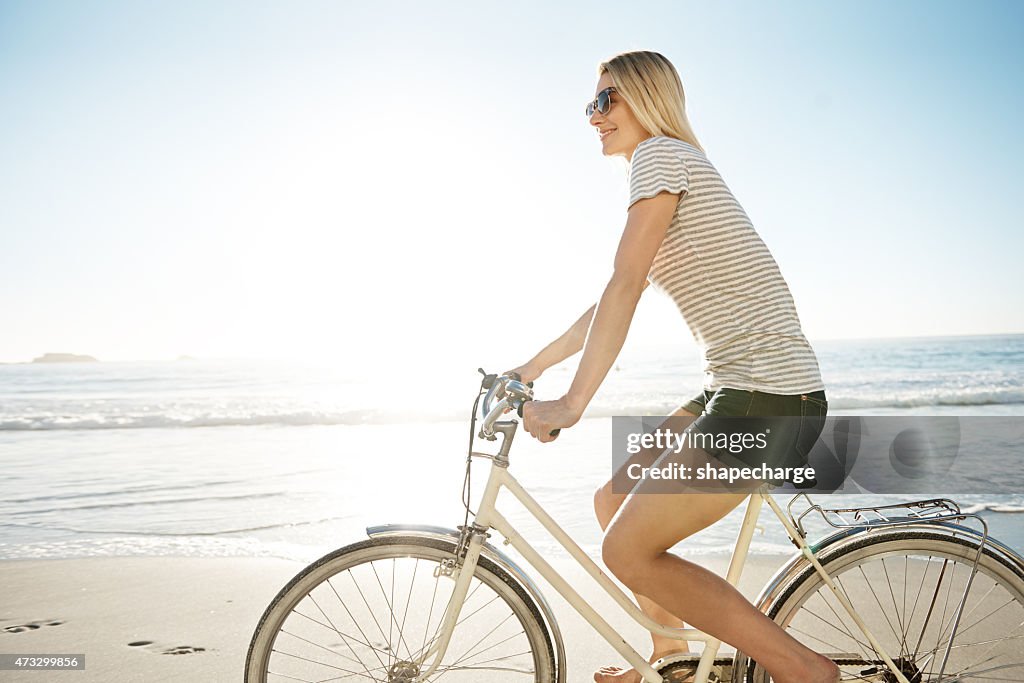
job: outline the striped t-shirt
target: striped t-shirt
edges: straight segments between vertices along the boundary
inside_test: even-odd
[[[704,153],[686,141],[660,136],[642,140],[632,155],[629,171],[629,205],[664,191],[682,194],[670,226],[654,259],[648,280],[673,298],[702,352],[706,389],[731,388],[780,394],[796,394],[824,389],[815,353],[803,333],[790,290],[776,263],[744,211]]]

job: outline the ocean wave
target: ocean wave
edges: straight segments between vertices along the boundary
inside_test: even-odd
[[[345,410],[310,410],[282,408],[278,410],[226,413],[222,411],[204,413],[202,406],[179,407],[171,412],[152,412],[148,406],[131,410],[74,414],[73,409],[58,414],[44,410],[32,415],[24,408],[17,414],[0,414],[0,431],[100,430],[113,429],[196,428],[272,425],[288,426],[394,424],[463,421],[468,418],[468,409],[441,406],[405,412],[376,408]],[[1024,387],[943,390],[939,389],[911,394],[851,395],[838,391],[828,399],[831,410],[884,409],[913,409],[930,406],[943,407],[970,407],[1024,404]],[[615,405],[609,397],[591,405],[586,414],[586,418],[604,418],[622,415],[666,415],[675,410],[681,402],[679,397],[653,397],[646,399],[633,398]]]
[[[999,513],[1024,513],[1024,506],[1018,506],[994,503],[979,503],[963,507],[961,512],[972,514],[983,511],[987,511]]]
[[[85,510],[99,510],[119,508],[175,505],[193,503],[204,503],[212,501],[238,501],[259,500],[277,497],[286,496],[286,492],[261,492],[229,495],[213,495],[171,498],[155,498],[143,500],[106,502],[83,505],[73,505],[44,509],[15,510],[6,514],[13,516],[32,516],[44,513],[56,512],[64,514],[77,512]]]
[[[938,407],[963,407],[1024,405],[1024,390],[1007,390],[949,392],[924,395],[892,396],[877,396],[873,397],[844,395],[840,393],[829,395],[829,410],[884,409],[910,409],[933,406]],[[679,402],[649,402],[625,406],[614,406],[600,405],[589,408],[585,417],[606,417],[626,415],[669,415],[680,406]]]
[[[936,390],[919,394],[869,397],[847,396],[840,394],[834,399],[830,398],[829,403],[830,408],[841,409],[872,408],[914,408],[932,406],[975,406],[1024,404],[1024,388],[1016,387],[986,389]]]
[[[0,522],[0,527],[21,528],[50,531],[62,531],[85,535],[106,536],[137,536],[150,538],[203,537],[216,537],[250,533],[261,531],[284,529],[291,529],[350,519],[353,515],[338,515],[316,519],[218,529],[206,531],[191,530],[178,532],[170,531],[138,530],[125,530],[121,529],[105,530],[39,523]]]
[[[463,410],[457,415],[453,412],[446,415],[396,415],[377,410],[357,410],[336,412],[302,411],[290,412],[239,414],[232,415],[214,414],[197,415],[161,414],[61,415],[8,416],[0,418],[0,431],[98,430],[113,429],[188,428],[272,425],[291,426],[389,424],[429,421],[446,421],[466,418],[467,411]]]

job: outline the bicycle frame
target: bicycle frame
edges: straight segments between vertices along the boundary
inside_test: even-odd
[[[456,624],[489,529],[495,529],[524,557],[601,636],[639,672],[646,683],[663,683],[663,678],[642,655],[629,645],[619,634],[516,530],[496,508],[497,496],[502,488],[508,490],[613,599],[639,624],[653,633],[679,640],[701,640],[706,644],[697,668],[695,683],[707,683],[721,641],[697,629],[668,627],[655,621],[641,611],[628,595],[606,575],[508,471],[508,449],[517,424],[513,421],[495,424],[495,430],[503,433],[505,437],[498,455],[474,452],[472,456],[486,458],[492,461],[487,483],[471,529],[463,529],[463,538],[468,537],[464,557],[457,571],[456,585],[440,627],[439,635],[422,655],[420,664],[435,653],[434,661],[418,680],[428,678],[440,664]],[[805,558],[810,562],[899,682],[910,683],[894,663],[842,592],[837,588],[795,526],[768,493],[769,488],[766,484],[749,496],[744,518],[725,578],[733,586],[738,585],[762,505],[767,502]]]

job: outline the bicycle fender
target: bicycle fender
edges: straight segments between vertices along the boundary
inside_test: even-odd
[[[488,542],[484,542],[480,553],[509,573],[534,601],[550,628],[556,649],[557,683],[565,683],[566,671],[566,662],[563,641],[555,616],[548,603],[533,580],[506,554]],[[455,542],[459,541],[460,531],[437,525],[407,524],[386,524],[366,527],[367,537],[396,536],[410,536],[431,538]]]

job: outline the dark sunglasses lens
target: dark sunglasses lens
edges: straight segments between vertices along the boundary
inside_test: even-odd
[[[598,94],[598,96],[596,100],[588,104],[586,108],[586,114],[588,118],[592,116],[595,110],[600,112],[603,116],[609,112],[611,103],[610,94],[610,90],[604,90]]]

